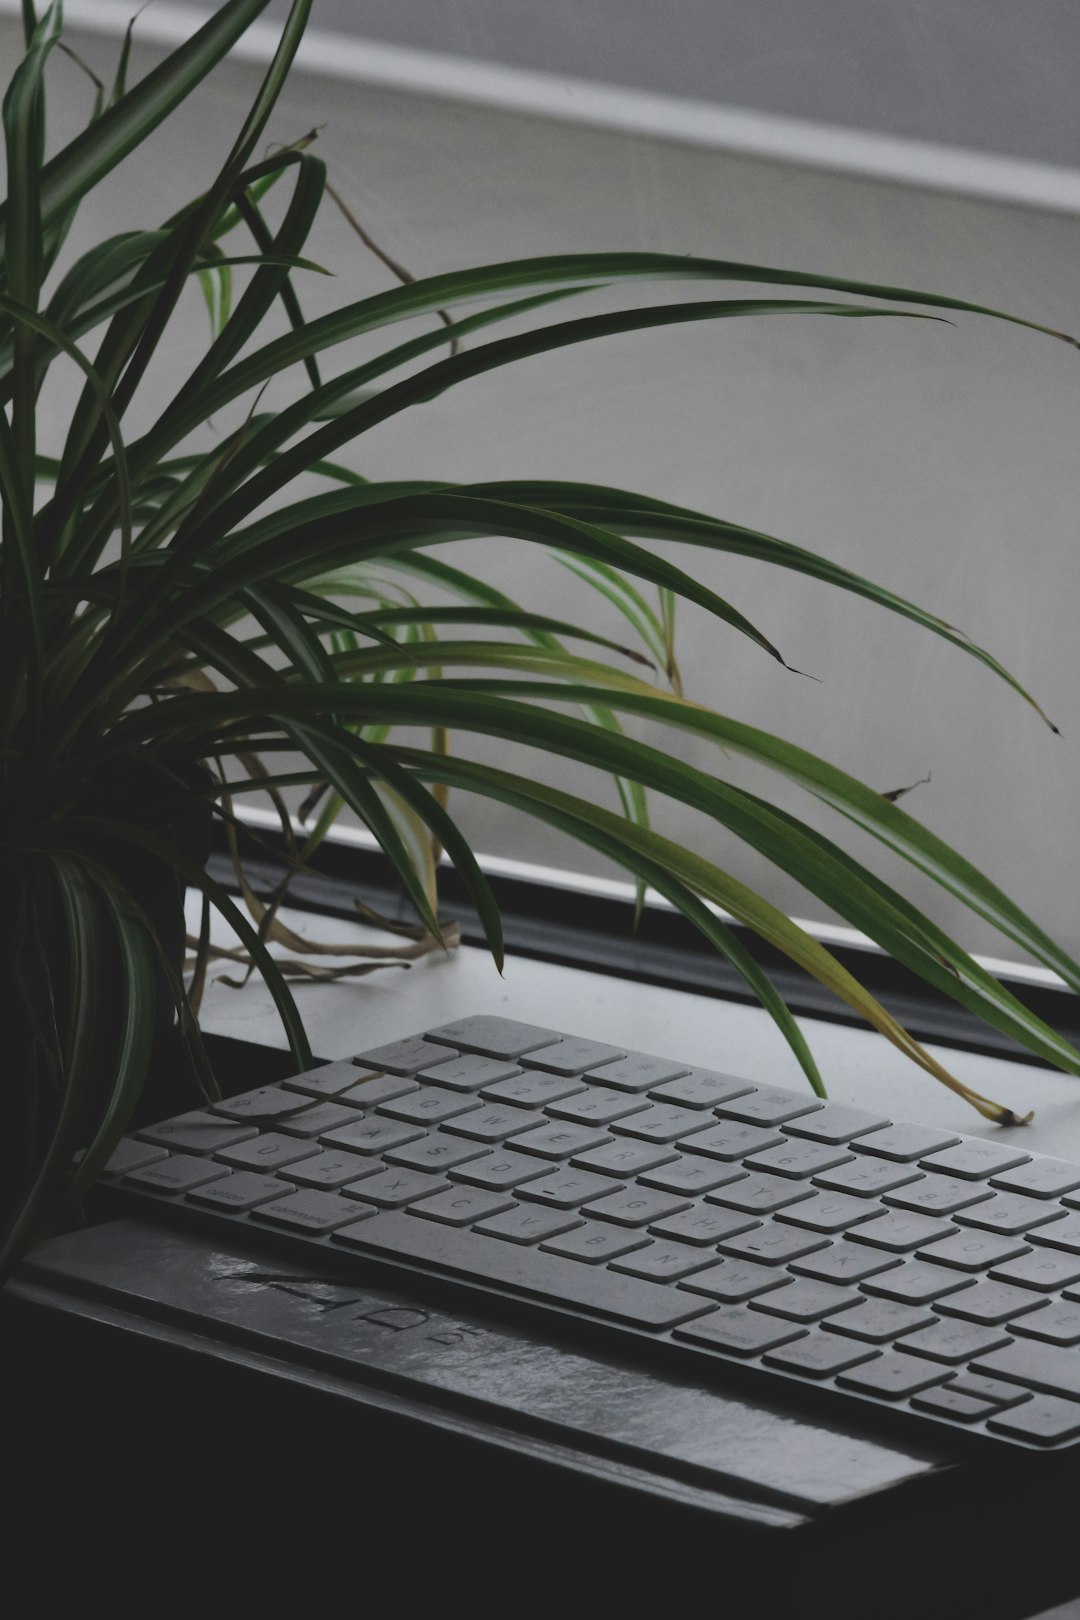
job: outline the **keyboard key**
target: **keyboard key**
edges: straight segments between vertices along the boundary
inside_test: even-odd
[[[283,1083],[283,1088],[314,1097],[335,1098],[353,1088],[367,1076],[353,1061],[344,1060],[324,1065],[288,1078]],[[412,1088],[413,1081],[383,1074],[380,1079],[385,1082],[385,1090],[376,1100],[385,1100],[387,1095],[398,1095]],[[376,1071],[369,1070],[365,1072],[374,1080]]]
[[[744,1095],[719,1106],[716,1111],[720,1117],[764,1125],[778,1125],[795,1118],[820,1110],[823,1104],[809,1093],[797,1093],[771,1087],[755,1087]]]
[[[856,1291],[801,1278],[775,1293],[762,1296],[752,1307],[798,1322],[810,1323],[819,1321],[838,1312],[859,1306],[863,1303],[863,1296]]]
[[[976,1272],[1029,1252],[1029,1246],[1020,1240],[991,1233],[980,1233],[966,1231],[919,1249],[920,1257],[935,1263],[953,1266],[963,1271]]]
[[[549,1160],[565,1160],[611,1142],[611,1136],[605,1130],[563,1121],[552,1121],[508,1138],[508,1146],[514,1150],[536,1155]]]
[[[446,1181],[438,1177],[402,1168],[388,1168],[366,1177],[345,1188],[346,1195],[352,1195],[354,1187],[359,1198],[380,1208],[399,1208],[444,1190],[447,1186]]]
[[[525,1071],[510,1079],[482,1088],[482,1096],[494,1102],[503,1102],[530,1110],[543,1110],[551,1104],[586,1092],[588,1088],[579,1080],[534,1071]]]
[[[654,1235],[667,1239],[674,1239],[688,1244],[714,1248],[721,1239],[751,1230],[760,1224],[754,1217],[711,1206],[695,1206],[687,1210],[658,1220],[649,1227]]]
[[[981,1180],[1030,1161],[1032,1155],[1016,1149],[977,1139],[970,1139],[945,1151],[933,1153],[921,1161],[924,1169],[956,1176],[969,1180]]]
[[[992,1430],[1037,1444],[1052,1444],[1069,1439],[1080,1433],[1080,1406],[1077,1402],[1046,1397],[1038,1397],[1008,1411],[991,1417],[987,1421],[987,1427]]]
[[[385,1102],[410,1093],[418,1088],[418,1082],[414,1079],[388,1074],[361,1070],[352,1065],[356,1081],[349,1089],[334,1091],[332,1100],[353,1107],[372,1109]],[[284,1082],[289,1086],[296,1082]]]
[[[561,1236],[545,1240],[540,1246],[547,1252],[563,1255],[587,1264],[600,1265],[644,1246],[648,1240],[640,1233],[586,1220],[582,1225]]]
[[[428,1086],[420,1086],[413,1092],[378,1106],[377,1114],[412,1123],[427,1124],[438,1124],[461,1115],[482,1111],[482,1105],[473,1097]]]
[[[995,1280],[1043,1292],[1064,1288],[1080,1280],[1080,1256],[1052,1250],[1043,1247],[993,1269],[990,1274]]]
[[[996,1407],[1011,1406],[1030,1398],[1030,1393],[1017,1386],[979,1374],[963,1373],[950,1381],[946,1388],[957,1391]]]
[[[911,1396],[947,1378],[948,1369],[896,1352],[886,1352],[874,1360],[839,1375],[838,1384],[891,1401]]]
[[[354,1118],[348,1125],[326,1132],[322,1138],[324,1145],[366,1155],[377,1155],[388,1149],[424,1140],[425,1133],[422,1127],[385,1118],[377,1115]]]
[[[488,1103],[472,1109],[467,1115],[446,1121],[446,1129],[451,1134],[490,1144],[497,1144],[531,1127],[545,1123],[545,1116],[538,1112],[528,1112],[504,1104]]]
[[[762,1174],[752,1174],[728,1184],[708,1195],[708,1201],[721,1203],[728,1207],[755,1213],[769,1213],[812,1196],[813,1189],[809,1186]]]
[[[663,1059],[641,1054],[633,1054],[621,1060],[605,1065],[600,1074],[601,1083],[632,1093],[642,1093],[688,1072],[686,1066]]]
[[[239,1169],[247,1169],[265,1172],[275,1171],[285,1166],[313,1157],[320,1152],[316,1144],[273,1132],[265,1132],[247,1141],[218,1152],[215,1156],[224,1163]]]
[[[342,1150],[328,1150],[292,1164],[278,1167],[277,1173],[283,1179],[305,1186],[327,1190],[333,1190],[355,1182],[360,1178],[384,1169],[379,1159],[365,1160],[356,1154]]]
[[[189,1154],[208,1155],[259,1135],[257,1126],[225,1120],[205,1111],[195,1110],[153,1126],[140,1129],[135,1134],[140,1141]]]
[[[488,1218],[514,1205],[506,1195],[478,1188],[459,1185],[409,1204],[408,1212],[416,1217],[437,1221],[448,1226],[463,1227]],[[361,1197],[365,1185],[361,1183]]]
[[[865,1281],[862,1286],[869,1293],[910,1303],[922,1303],[939,1298],[948,1293],[974,1286],[969,1278],[943,1267],[934,1266],[920,1260],[904,1260],[898,1266]]]
[[[620,1121],[613,1128],[616,1133],[655,1142],[668,1143],[687,1136],[692,1140],[693,1134],[709,1127],[711,1116],[703,1116],[678,1103],[655,1104]]]
[[[281,1133],[309,1141],[324,1137],[328,1133],[344,1126],[351,1128],[362,1123],[363,1116],[359,1116],[356,1108],[335,1102],[323,1101],[314,1101],[300,1114],[283,1116],[277,1120],[277,1128]]]
[[[603,1268],[586,1268],[573,1259],[529,1249],[527,1257],[516,1248],[485,1233],[447,1229],[434,1222],[413,1219],[404,1212],[381,1212],[355,1229],[335,1232],[335,1241],[354,1245],[389,1259],[413,1259],[460,1278],[474,1276],[561,1306],[580,1307],[602,1318],[627,1322],[645,1329],[664,1329],[685,1321],[708,1308],[703,1300],[670,1287]]]
[[[933,1323],[936,1319],[932,1311],[925,1308],[882,1299],[867,1299],[863,1304],[827,1320],[824,1325],[828,1331],[851,1336],[873,1343],[885,1343]]]
[[[209,1105],[209,1112],[223,1118],[259,1124],[273,1120],[279,1115],[296,1114],[311,1106],[311,1100],[295,1091],[276,1086],[263,1086],[243,1094],[227,1098]]]
[[[230,1175],[227,1167],[204,1158],[183,1154],[173,1154],[166,1158],[125,1173],[124,1180],[139,1187],[167,1194],[180,1194],[200,1185]]]
[[[906,1336],[896,1346],[900,1351],[955,1365],[1010,1342],[1009,1335],[996,1328],[955,1320],[942,1320]]]
[[[584,1124],[605,1125],[647,1108],[647,1104],[643,1098],[600,1086],[596,1086],[568,1098],[548,1105],[545,1111],[549,1116]]]
[[[750,1156],[743,1161],[748,1168],[761,1170],[792,1179],[807,1178],[852,1160],[854,1156],[844,1148],[808,1141],[802,1142],[789,1140],[777,1146]]]
[[[741,1168],[693,1154],[687,1153],[676,1156],[660,1167],[641,1174],[638,1179],[648,1186],[677,1193],[704,1194],[740,1178],[745,1174]]]
[[[1009,1323],[1010,1332],[1061,1345],[1071,1345],[1080,1344],[1080,1305],[1068,1301],[1058,1302],[1047,1303],[1043,1308]]]
[[[842,1144],[892,1125],[892,1121],[885,1117],[851,1106],[827,1102],[813,1114],[794,1120],[785,1126],[785,1134],[808,1138],[833,1145]]]
[[[719,1246],[723,1254],[748,1259],[767,1265],[784,1265],[827,1246],[827,1240],[820,1235],[803,1232],[771,1222],[766,1222],[749,1231],[724,1239]]]
[[[954,1134],[912,1124],[900,1124],[891,1126],[858,1143],[858,1150],[897,1162],[913,1162],[958,1143],[961,1139]]]
[[[1027,1233],[1029,1240],[1035,1246],[1047,1246],[1073,1253],[1080,1253],[1080,1217],[1070,1214],[1062,1218],[1056,1218]]]
[[[166,1148],[137,1141],[127,1136],[118,1143],[103,1168],[103,1174],[120,1176],[145,1166],[168,1158],[169,1154]]]
[[[694,1272],[702,1270],[713,1263],[711,1254],[699,1249],[661,1240],[649,1240],[642,1248],[612,1262],[612,1269],[661,1282],[678,1280]]]
[[[553,1044],[562,1038],[559,1032],[498,1016],[475,1015],[446,1024],[427,1032],[427,1040],[447,1044],[494,1058],[515,1058]]]
[[[393,1042],[355,1056],[353,1064],[375,1071],[384,1071],[397,1076],[411,1078],[420,1070],[446,1060],[447,1056],[445,1047],[433,1043],[421,1037],[415,1037]]]
[[[990,1201],[992,1196],[986,1188],[941,1175],[929,1174],[884,1195],[883,1202],[890,1207],[903,1208],[930,1214],[948,1215],[985,1201]]]
[[[385,1151],[386,1162],[436,1174],[443,1173],[488,1153],[492,1150],[479,1144],[433,1131],[422,1139]]]
[[[900,1163],[870,1161],[857,1157],[853,1162],[813,1177],[815,1185],[865,1198],[876,1198],[897,1188],[922,1179],[922,1173],[911,1166]]]
[[[714,1264],[678,1283],[679,1288],[729,1302],[742,1302],[758,1296],[770,1290],[792,1286],[792,1279],[782,1271],[751,1262],[729,1259]]]
[[[784,1137],[780,1130],[731,1121],[711,1127],[690,1137],[689,1142],[694,1152],[725,1161],[740,1161],[749,1153],[783,1143]]]
[[[1016,1193],[998,1192],[957,1214],[957,1224],[977,1227],[1005,1234],[1028,1232],[1035,1226],[1041,1226],[1062,1219],[1064,1212],[1059,1208]]]
[[[689,1108],[710,1110],[751,1090],[750,1084],[734,1077],[699,1069],[692,1069],[683,1075],[655,1087],[650,1094],[658,1101],[680,1103]]]
[[[543,1161],[505,1149],[498,1149],[492,1153],[454,1168],[449,1172],[450,1179],[495,1190],[518,1187],[524,1182],[548,1174],[548,1167]]]
[[[553,1044],[531,1052],[526,1061],[529,1066],[562,1076],[578,1075],[601,1068],[618,1059],[623,1059],[628,1055],[619,1048],[595,1041],[573,1037],[566,1037]]]
[[[649,1225],[687,1209],[690,1201],[684,1197],[639,1186],[635,1186],[614,1192],[590,1205],[590,1217],[629,1227],[640,1227]]]
[[[1073,1400],[1080,1400],[1080,1357],[1067,1348],[1029,1340],[1016,1340],[1008,1346],[973,1360],[972,1370],[1036,1391],[1063,1396]]]
[[[992,1403],[977,1399],[959,1391],[950,1383],[913,1396],[911,1404],[914,1408],[963,1422],[974,1422],[1000,1409]]]
[[[1047,1157],[1031,1160],[1026,1164],[992,1176],[990,1185],[1036,1198],[1056,1198],[1080,1189],[1080,1166],[1061,1160]]]
[[[766,1364],[814,1378],[831,1377],[856,1365],[868,1362],[880,1354],[876,1349],[856,1341],[828,1337],[820,1333],[812,1333],[807,1337],[775,1350],[766,1351],[763,1359]]]
[[[613,1176],[631,1178],[653,1170],[676,1159],[678,1155],[674,1149],[665,1146],[633,1141],[623,1138],[574,1156],[574,1164],[586,1169]]]
[[[1007,1322],[1012,1330],[1015,1318],[1038,1308],[1045,1308],[1047,1302],[1028,1290],[998,1282],[979,1282],[957,1294],[942,1299],[935,1307],[939,1313],[994,1325]]]
[[[810,1197],[780,1211],[776,1218],[786,1223],[830,1234],[846,1231],[850,1226],[880,1219],[882,1212],[855,1197],[846,1194],[817,1191]]]
[[[736,1305],[718,1309],[707,1315],[674,1330],[676,1338],[722,1350],[741,1357],[750,1357],[804,1336],[806,1330]]]
[[[923,1214],[911,1212],[884,1213],[880,1218],[864,1223],[851,1231],[851,1240],[896,1253],[910,1252],[938,1239],[950,1237],[957,1229],[948,1222],[934,1219]]]
[[[552,1205],[559,1208],[572,1208],[592,1201],[613,1191],[611,1180],[590,1172],[564,1167],[525,1183],[520,1189],[520,1198]]]
[[[243,1213],[271,1200],[294,1193],[296,1189],[286,1182],[250,1171],[237,1171],[225,1177],[192,1189],[187,1196],[194,1202],[228,1211]]]
[[[252,1218],[300,1231],[319,1233],[332,1231],[349,1223],[354,1223],[360,1218],[361,1206],[354,1200],[340,1197],[336,1193],[305,1189],[252,1210]]]
[[[583,1224],[583,1219],[577,1211],[547,1209],[536,1206],[516,1205],[507,1211],[477,1223],[476,1231],[518,1245],[538,1244],[541,1240],[570,1230]]]
[[[794,1262],[791,1267],[797,1274],[812,1276],[821,1280],[855,1283],[900,1265],[898,1258],[888,1252],[859,1247],[841,1240],[813,1255]]]
[[[430,1066],[417,1072],[417,1080],[461,1092],[476,1092],[482,1088],[516,1076],[522,1072],[519,1066],[511,1061],[489,1058],[474,1054],[465,1054]]]

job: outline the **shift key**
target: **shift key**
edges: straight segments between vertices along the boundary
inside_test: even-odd
[[[1012,1343],[1006,1348],[972,1359],[971,1366],[973,1371],[1022,1385],[1029,1389],[1080,1400],[1080,1359],[1073,1348],[1065,1348],[1033,1342]]]

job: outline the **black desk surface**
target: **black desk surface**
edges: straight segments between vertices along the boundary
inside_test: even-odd
[[[712,1597],[730,1614],[835,1616],[1028,1617],[1080,1592],[1074,1528],[1077,1462],[1057,1457],[964,1458],[740,1393],[726,1393],[517,1325],[445,1308],[427,1296],[361,1285],[348,1272],[222,1243],[145,1221],[119,1219],[53,1240],[27,1264],[3,1300],[12,1408],[5,1419],[6,1451],[29,1504],[50,1503],[48,1544],[96,1558],[122,1525],[129,1566],[152,1574],[163,1558],[177,1580],[198,1570],[264,1601],[303,1583],[315,1549],[320,1582],[356,1578],[373,1602],[390,1576],[411,1607],[444,1602],[451,1589],[475,1591],[483,1614],[541,1612],[539,1601],[598,1606],[697,1608]],[[74,1481],[62,1485],[74,1439]],[[14,1545],[28,1542],[33,1514]]]

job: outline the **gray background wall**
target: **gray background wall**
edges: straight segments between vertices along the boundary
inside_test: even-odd
[[[548,356],[476,381],[373,432],[349,456],[372,477],[564,477],[627,485],[809,545],[930,607],[989,646],[1033,691],[1064,731],[1059,739],[985,669],[911,625],[810,582],[741,560],[664,548],[754,618],[812,682],[791,674],[692,608],[680,613],[681,662],[690,695],[815,750],[882,789],[932,776],[908,802],[917,815],[983,866],[1069,948],[1080,951],[1080,914],[1073,877],[1080,747],[1077,641],[1080,354],[1041,336],[971,316],[951,325],[787,317],[638,335]],[[418,274],[531,253],[627,247],[713,255],[945,291],[1080,333],[1077,217],[968,199],[298,73],[274,116],[272,138],[290,140],[317,122],[331,177],[381,244]],[[507,60],[513,40],[526,64],[686,91],[856,125],[876,110],[881,128],[1071,163],[1073,72],[1080,19],[1067,5],[831,5],[831,26],[815,41],[805,5],[681,5],[658,7],[460,5],[442,10],[323,2],[320,23]],[[210,175],[239,122],[259,70],[238,64],[220,70],[172,125],[91,198],[76,240],[160,218]],[[519,546],[474,543],[466,554],[513,594],[555,611],[588,607],[563,570]],[[387,275],[329,209],[311,247],[336,280],[313,279],[304,300],[312,311],[387,285]],[[800,915],[821,916],[821,907],[692,817],[658,811],[657,822]],[[482,805],[461,806],[461,821],[480,849],[580,868],[589,856]],[[1001,941],[924,882],[877,862],[971,947],[1004,955]],[[55,139],[76,127],[88,108],[86,86],[70,62],[56,61]],[[180,368],[205,333],[205,313],[194,295],[165,357]],[[682,740],[677,749],[759,789],[762,776]],[[72,42],[99,71],[113,61],[113,44],[72,31]],[[0,63],[16,60],[17,27],[0,24]],[[297,382],[282,377],[263,406],[292,398]],[[722,49],[699,47],[707,23],[722,28]],[[863,852],[866,846],[811,810],[809,815]],[[165,368],[139,406],[172,384]],[[137,48],[136,72],[157,57]],[[614,628],[599,602],[590,618]],[[988,108],[1008,112],[990,132]]]
[[[665,0],[543,0],[324,0],[316,0],[314,16],[319,27],[393,44],[738,107],[1070,166],[1080,161],[1074,81],[1080,52],[1080,12],[1071,0]],[[270,15],[285,15],[287,0],[276,0]]]

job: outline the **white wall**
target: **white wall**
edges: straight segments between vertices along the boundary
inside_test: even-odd
[[[639,489],[810,545],[932,608],[989,646],[1033,691],[1064,731],[1054,739],[1015,695],[955,649],[860,602],[747,562],[667,549],[750,616],[814,682],[787,673],[693,609],[682,614],[682,664],[690,695],[812,748],[883,789],[933,775],[908,805],[989,872],[1069,948],[1080,951],[1080,912],[1072,879],[1080,753],[1077,640],[1080,354],[1046,338],[971,316],[952,326],[919,321],[842,322],[786,317],[638,335],[545,357],[483,379],[374,431],[350,460],[369,476],[581,478]],[[417,275],[511,256],[582,249],[640,248],[704,254],[937,289],[1080,332],[1080,218],[893,185],[297,73],[273,120],[272,137],[289,140],[316,123],[331,176],[378,240]],[[98,190],[85,209],[84,230],[95,234],[157,220],[213,171],[257,81],[257,68],[221,69],[165,135]],[[311,250],[337,279],[313,282],[305,300],[312,311],[387,284],[387,276],[329,210]],[[558,566],[492,542],[470,550],[509,591],[555,610],[582,607]],[[585,867],[590,859],[483,806],[463,810],[462,822],[482,850]],[[822,910],[715,832],[673,812],[657,820],[800,915]],[[997,952],[1001,942],[912,875],[901,882],[970,947]],[[77,126],[89,99],[74,67],[56,62],[55,136]],[[179,366],[206,329],[196,297],[170,351]],[[97,36],[71,40],[100,72],[115,48]],[[0,25],[0,63],[16,59],[17,27]],[[715,756],[709,766],[760,787],[761,778]],[[137,50],[136,72],[155,58]]]

